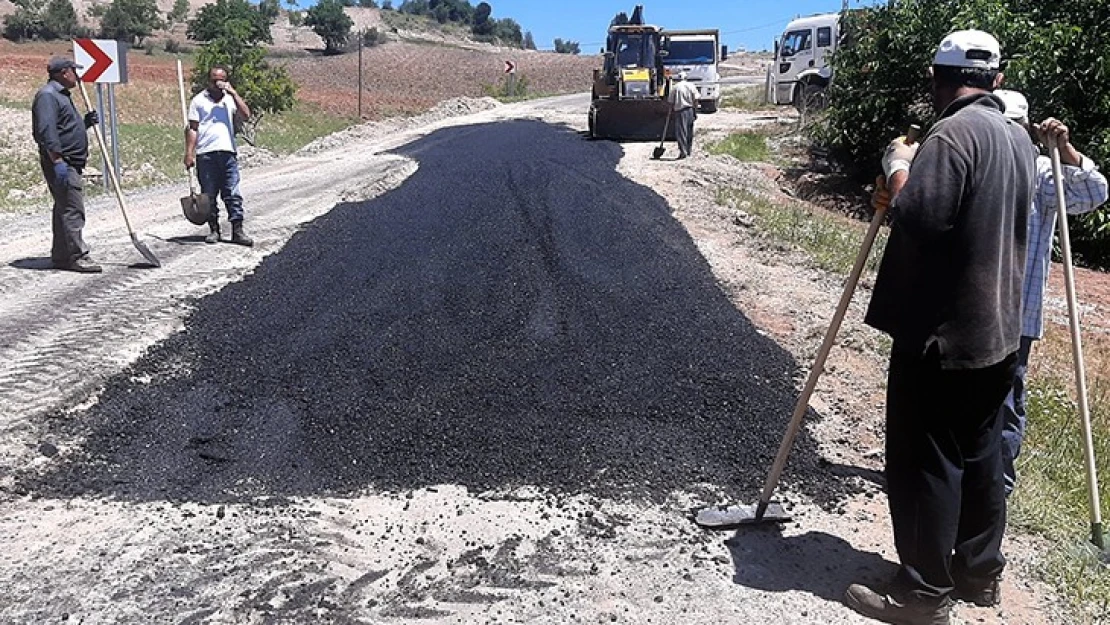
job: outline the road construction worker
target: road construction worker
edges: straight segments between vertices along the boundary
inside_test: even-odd
[[[845,603],[862,614],[888,623],[948,625],[953,598],[985,606],[999,603],[999,579],[1006,562],[1000,550],[1005,527],[1006,501],[1002,470],[1001,406],[1012,387],[1018,359],[1028,214],[1034,196],[1036,150],[1023,128],[1003,115],[1004,103],[992,93],[1002,82],[999,43],[990,33],[972,30],[948,34],[937,49],[931,69],[932,96],[939,120],[918,145],[896,139],[883,157],[885,179],[892,194],[892,225],[865,322],[892,336],[886,411],[886,480],[894,538],[901,565],[892,584],[878,591],[857,583],[847,588]]]
[[[87,129],[100,121],[96,110],[91,110],[83,116],[79,115],[70,95],[70,90],[76,87],[79,79],[75,71],[83,68],[70,59],[56,56],[47,62],[49,80],[35,95],[32,106],[33,137],[38,146],[40,165],[53,199],[51,262],[54,268],[85,273],[99,273],[103,269],[89,259],[89,247],[83,239],[82,232],[85,222],[82,173],[88,159],[88,144]]]
[[[698,99],[698,92],[696,87],[688,81],[686,72],[680,72],[676,76],[668,98],[671,105],[676,138],[680,153],[678,158],[683,159],[691,155],[694,130],[694,123],[697,117],[696,110]]]
[[[245,234],[243,227],[244,215],[239,187],[240,178],[235,133],[235,119],[248,120],[252,111],[229,82],[226,68],[217,65],[210,68],[207,88],[193,97],[188,110],[188,127],[185,132],[185,167],[189,169],[195,165],[202,192],[210,197],[211,207],[209,222],[210,233],[205,238],[206,243],[214,244],[220,241],[219,213],[217,203],[217,194],[222,198],[232,229],[231,243],[249,246],[253,245],[253,240]]]
[[[1016,482],[1015,460],[1019,455],[1026,422],[1026,391],[1025,378],[1032,343],[1043,337],[1043,300],[1046,288],[1053,238],[1057,221],[1057,208],[1055,180],[1050,157],[1042,155],[1036,159],[1036,187],[1029,221],[1028,244],[1023,297],[1021,340],[1013,389],[1003,405],[1003,468],[1007,496],[1011,493]],[[1028,101],[1020,92],[999,89],[996,93],[1006,105],[1005,115],[1025,127],[1039,143],[1045,146],[1058,145],[1065,188],[1066,209],[1069,214],[1084,214],[1094,210],[1108,200],[1108,182],[1091,160],[1080,153],[1070,142],[1069,128],[1057,119],[1049,118],[1036,125],[1030,125]]]

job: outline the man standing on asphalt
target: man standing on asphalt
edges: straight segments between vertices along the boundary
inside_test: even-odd
[[[251,113],[249,107],[228,81],[226,68],[216,65],[210,69],[208,87],[193,98],[188,111],[188,127],[185,132],[185,149],[184,164],[187,169],[196,166],[201,190],[211,199],[210,230],[204,242],[212,244],[220,241],[219,213],[216,199],[218,192],[224,203],[232,229],[231,243],[247,246],[253,245],[253,240],[244,233],[242,199],[239,190],[240,179],[234,127],[236,116],[241,120],[249,119]]]
[[[35,95],[32,107],[33,137],[39,148],[40,165],[53,199],[51,260],[54,268],[85,273],[99,273],[103,269],[88,258],[89,248],[82,236],[85,219],[82,172],[88,158],[88,144],[87,129],[99,121],[96,110],[90,111],[82,118],[71,100],[70,90],[78,85],[76,70],[82,68],[73,61],[63,57],[52,57],[47,64],[49,80]]]
[[[882,161],[893,197],[893,223],[865,322],[893,338],[888,378],[886,421],[886,480],[894,537],[901,567],[892,585],[881,593],[855,583],[846,591],[846,603],[858,612],[881,621],[911,625],[948,625],[952,597],[990,606],[999,603],[998,583],[1006,561],[1000,552],[1007,512],[1002,467],[1000,407],[1012,386],[1021,334],[1021,300],[1028,215],[1033,200],[1036,152],[1025,130],[1002,114],[1004,103],[991,92],[1001,84],[999,43],[991,34],[975,30],[954,32],[943,40],[934,56],[931,76],[934,106],[940,118],[916,149],[896,139]]]
[[[1029,224],[1028,246],[1023,295],[1023,314],[1021,340],[1013,388],[1002,407],[1003,421],[1003,464],[1006,494],[1010,495],[1016,482],[1015,461],[1019,454],[1026,424],[1026,402],[1025,379],[1032,342],[1043,338],[1043,303],[1057,218],[1056,190],[1051,158],[1043,155],[1036,159],[1036,184]],[[1091,160],[1077,151],[1071,143],[1068,127],[1052,117],[1031,128],[1028,116],[1029,105],[1025,97],[1017,91],[999,90],[994,93],[1006,104],[1005,116],[1022,125],[1044,146],[1058,145],[1062,165],[1068,214],[1084,214],[1094,210],[1108,200],[1108,182]]]
[[[683,159],[691,155],[694,130],[694,123],[696,119],[696,108],[698,100],[698,92],[696,87],[688,81],[686,72],[680,72],[676,77],[677,82],[672,85],[669,98],[673,113],[675,133],[680,153],[678,159]]]

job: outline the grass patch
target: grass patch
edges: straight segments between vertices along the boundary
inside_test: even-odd
[[[728,154],[743,162],[767,162],[772,158],[766,135],[758,132],[746,131],[732,134],[721,141],[707,146],[707,151],[711,154]]]
[[[1044,536],[1052,548],[1040,554],[1039,573],[1076,607],[1095,622],[1103,622],[1110,617],[1110,568],[1101,562],[1096,549],[1090,544],[1089,512],[1082,438],[1077,406],[1072,397],[1073,381],[1049,376],[1042,380],[1034,379],[1029,392],[1027,430],[1018,464],[1019,482],[1010,502],[1010,524]],[[1110,477],[1110,437],[1106,436],[1110,423],[1110,403],[1105,392],[1092,392],[1090,405],[1097,468],[1100,476],[1100,497],[1103,502],[1110,501],[1110,487],[1104,478]],[[1056,371],[1068,371],[1071,367],[1063,366]]]
[[[760,230],[779,242],[799,248],[808,254],[817,266],[825,270],[845,274],[849,273],[858,254],[867,225],[829,213],[812,209],[803,204],[794,202],[777,202],[743,189],[727,188],[718,191],[716,200],[719,204],[737,209],[752,216]],[[887,233],[880,230],[865,268],[870,271],[875,271],[886,242]]]
[[[724,108],[743,111],[755,111],[766,110],[772,106],[765,103],[764,86],[744,86],[730,89],[729,89],[722,94],[722,100],[720,106]]]
[[[313,104],[298,102],[293,109],[279,114],[267,115],[262,122],[256,142],[258,147],[270,150],[280,155],[291,154],[317,138],[328,135],[351,126],[355,119],[329,114]]]

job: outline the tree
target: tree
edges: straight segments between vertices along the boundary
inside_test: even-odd
[[[274,23],[280,15],[280,0],[259,0],[257,7],[257,11],[261,14],[268,24]]]
[[[166,20],[167,28],[171,28],[175,25],[186,21],[190,9],[188,0],[175,0],[173,6],[166,16]]]
[[[189,23],[187,34],[193,40],[205,42],[212,41],[228,33],[232,32],[247,45],[262,43],[272,43],[269,21],[263,14],[246,0],[217,0],[217,2],[203,6]]]
[[[580,47],[578,42],[570,41],[569,40],[565,41],[557,37],[554,41],[554,48],[556,53],[565,54],[571,54],[575,55],[580,54]]]
[[[833,76],[826,119],[816,130],[817,138],[830,147],[832,156],[860,181],[869,181],[877,172],[881,152],[891,137],[902,134],[910,121],[927,126],[933,117],[928,81],[922,77],[938,44],[948,31],[975,27],[992,33],[999,39],[1005,60],[1006,86],[1023,92],[1028,98],[1034,120],[1050,116],[1063,120],[1072,130],[1072,143],[1096,162],[1105,163],[1110,157],[1110,88],[1110,40],[1096,35],[1110,22],[1110,4],[1102,0],[1059,0],[1051,3],[1034,0],[967,0],[963,1],[905,0],[848,13],[840,22],[844,39],[833,58]],[[1078,219],[1072,233],[1075,252],[1090,262],[1110,265],[1110,214],[1100,210]]]
[[[70,38],[78,29],[78,17],[70,0],[49,0],[45,8],[42,23],[42,29],[39,34],[44,39],[51,39]]]
[[[535,50],[537,49],[532,32],[527,30],[524,35],[523,48],[530,50]]]
[[[305,24],[313,28],[313,31],[325,41],[325,54],[339,54],[347,44],[354,21],[344,13],[342,4],[337,0],[321,0],[307,11]]]
[[[364,8],[377,8],[378,6],[376,0],[358,0],[358,6]]]
[[[209,69],[216,64],[227,67],[229,80],[251,108],[253,114],[251,124],[256,127],[261,121],[265,113],[272,113],[291,109],[295,101],[296,86],[284,67],[270,66],[265,59],[265,47],[258,45],[245,45],[243,41],[231,35],[224,35],[210,41],[197,54],[191,82],[195,93],[207,88]]]
[[[111,4],[104,9],[100,17],[100,38],[126,41],[137,46],[141,45],[144,39],[152,34],[156,30],[164,26],[155,0],[113,0]]]
[[[383,0],[381,7],[382,10],[386,11],[390,11],[394,10],[393,4],[391,0]]]

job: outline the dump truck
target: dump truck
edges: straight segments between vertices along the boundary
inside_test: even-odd
[[[662,60],[668,77],[685,71],[688,80],[694,84],[699,93],[699,111],[705,113],[713,113],[717,111],[721,96],[719,64],[728,58],[727,48],[720,45],[719,29],[701,29],[697,30],[663,30],[663,48],[666,53]]]
[[[610,26],[603,56],[603,67],[593,71],[592,100],[588,114],[589,135],[595,138],[646,140],[660,140],[666,125],[669,139],[673,139],[673,129],[666,124],[668,109],[668,86],[663,59],[667,54],[662,45],[662,28],[643,22],[643,5],[637,5],[628,24],[614,24]]]
[[[796,19],[788,23],[779,40],[775,41],[775,56],[768,69],[766,81],[766,99],[768,103],[793,105],[800,111],[823,108],[826,100],[827,89],[832,79],[831,56],[836,49],[840,35],[839,31],[840,13],[827,13]]]

